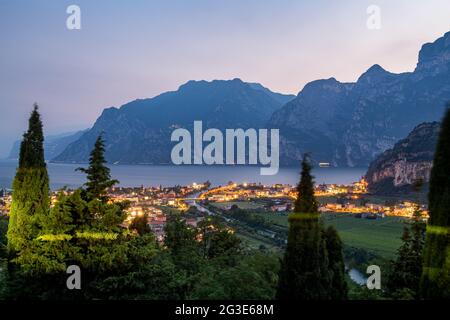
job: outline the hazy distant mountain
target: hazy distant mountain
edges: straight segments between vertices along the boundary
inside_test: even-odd
[[[360,76],[356,83],[342,83],[333,78],[309,82],[296,98],[274,113],[268,125],[270,127],[279,127],[281,135],[280,151],[282,164],[298,164],[298,160],[303,152],[311,152],[314,161],[329,162],[335,166],[366,166],[377,155],[394,145],[396,141],[405,136],[419,123],[438,120],[442,117],[446,102],[450,100],[450,32],[433,43],[425,44],[420,51],[418,64],[414,72],[395,74],[388,72],[378,65],[373,66]]]
[[[174,128],[181,127],[191,129],[194,120],[202,120],[204,128],[259,128],[265,125],[273,112],[281,107],[283,103],[290,100],[293,96],[278,94],[274,93],[258,84],[249,84],[237,79],[227,81],[223,80],[208,81],[190,81],[180,87],[177,91],[167,92],[150,99],[139,99],[126,104],[118,108],[111,108],[105,109],[92,128],[81,136],[78,140],[72,143],[58,156],[53,160],[67,162],[86,162],[97,135],[103,131],[106,142],[106,157],[109,162],[130,163],[170,163],[170,150],[174,144],[170,142],[170,135]]]
[[[377,157],[370,165],[366,174],[366,178],[369,184],[369,189],[372,193],[381,194],[391,194],[397,192],[405,192],[412,191],[411,185],[417,180],[421,180],[425,183],[429,182],[433,159],[440,129],[440,123],[435,122],[423,123],[419,125],[405,138],[396,143],[392,149],[387,150]]]
[[[83,133],[87,132],[88,129],[82,130],[76,132],[62,133],[62,134],[46,136],[44,142],[45,159],[50,160],[58,155],[71,143],[75,141],[81,137]],[[10,159],[18,159],[19,155],[20,147],[21,140],[19,140],[14,143],[12,148],[8,157]]]

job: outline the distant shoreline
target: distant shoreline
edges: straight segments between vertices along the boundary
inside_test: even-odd
[[[123,187],[142,186],[164,186],[185,185],[202,182],[209,180],[213,185],[223,185],[230,181],[239,183],[252,182],[266,184],[274,184],[278,183],[295,185],[298,181],[300,171],[300,167],[281,167],[277,175],[271,176],[260,176],[259,171],[260,166],[226,165],[214,166],[182,165],[178,166],[172,165],[131,165],[119,164],[110,166],[112,177],[122,182],[118,185]],[[56,190],[66,186],[72,188],[80,187],[85,181],[85,175],[74,170],[84,164],[56,163],[47,163],[50,178],[51,189]],[[323,168],[315,167],[313,172],[317,184],[326,183],[348,184],[359,180],[365,173],[368,168]],[[0,160],[0,187],[10,187],[16,171],[17,161],[11,160]]]
[[[162,166],[185,167],[248,167],[259,168],[263,166],[256,164],[216,164],[212,165],[202,164],[189,164],[191,165],[184,164],[176,165],[172,163],[106,163],[110,166]],[[50,160],[46,160],[46,164],[65,165],[85,165],[89,162],[67,162]],[[348,169],[367,168],[369,167],[357,167],[335,166],[331,165],[325,166],[321,166],[318,164],[313,166],[313,168],[332,169]],[[291,169],[295,168],[300,170],[299,165],[281,165],[280,163],[280,168]],[[0,159],[0,162],[17,162],[19,159],[2,158],[4,159]]]

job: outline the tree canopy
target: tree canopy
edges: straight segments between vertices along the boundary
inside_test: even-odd
[[[450,250],[449,246],[450,242],[450,170],[450,104],[448,104],[446,113],[442,122],[431,173],[428,198],[429,212],[430,216],[426,230],[426,241],[424,253],[424,257],[423,272],[421,284],[421,292],[423,297],[427,299],[436,298],[450,298]]]
[[[314,184],[308,155],[305,155],[302,161],[300,179],[297,189],[298,194],[294,207],[294,213],[289,215],[289,226],[287,247],[281,264],[277,294],[278,299],[308,300],[347,299],[347,289],[345,281],[344,267],[341,242],[335,229],[331,227],[325,231],[318,212],[318,205],[314,195]]]

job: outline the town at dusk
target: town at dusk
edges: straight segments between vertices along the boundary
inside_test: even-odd
[[[286,319],[302,310],[361,315],[375,309],[381,314],[388,308],[415,313],[450,297],[450,4],[449,0],[237,1],[202,0],[94,1],[7,0],[0,2],[0,92],[0,306],[7,308],[32,302],[35,308],[74,308],[74,302],[116,314],[141,309],[163,319],[240,318]]]

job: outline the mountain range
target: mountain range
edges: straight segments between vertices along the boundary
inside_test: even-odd
[[[419,53],[418,62],[414,71],[397,74],[386,71],[379,65],[372,66],[353,83],[341,83],[334,78],[311,81],[295,96],[276,93],[257,83],[246,83],[239,79],[206,81],[190,81],[173,91],[164,93],[153,98],[134,100],[118,108],[112,107],[105,109],[90,130],[71,143],[52,160],[62,162],[86,162],[96,137],[102,132],[106,142],[106,158],[113,163],[144,164],[157,164],[170,163],[170,151],[174,143],[170,143],[170,134],[176,128],[182,127],[192,130],[193,120],[202,120],[204,128],[276,128],[280,129],[280,160],[282,165],[298,165],[298,161],[304,152],[310,152],[314,162],[328,162],[333,166],[367,166],[377,155],[394,146],[395,142],[403,138],[419,123],[439,120],[443,114],[446,101],[450,100],[450,32],[433,42],[423,45]]]
[[[280,150],[282,164],[295,164],[303,151],[311,151],[314,160],[328,162],[335,166],[367,166],[374,157],[394,145],[395,142],[404,137],[417,125],[422,122],[439,120],[443,115],[446,101],[450,100],[450,32],[434,42],[423,45],[420,51],[417,65],[414,71],[396,74],[387,71],[378,65],[371,66],[355,83],[342,83],[333,78],[310,82],[295,98],[273,114],[269,122],[268,127],[279,127],[281,135]]]
[[[90,129],[80,130],[81,131],[63,133],[54,135],[45,136],[44,141],[45,160],[51,160],[63,152],[68,145],[73,142],[79,139],[83,134]],[[19,157],[20,148],[21,140],[16,140],[13,146],[7,159],[18,159]]]

